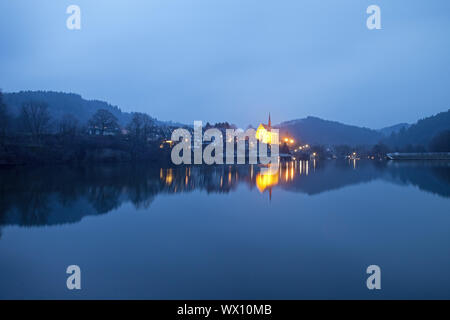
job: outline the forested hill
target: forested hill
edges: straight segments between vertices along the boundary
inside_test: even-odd
[[[29,101],[34,101],[45,102],[48,106],[49,112],[53,119],[61,119],[64,115],[69,114],[74,116],[82,123],[87,123],[94,113],[100,109],[106,109],[116,116],[120,124],[124,126],[131,120],[131,113],[122,112],[119,107],[111,105],[105,102],[96,100],[86,100],[81,97],[81,95],[69,93],[46,91],[22,91],[15,93],[4,93],[4,101],[7,105],[9,109],[13,114],[18,115],[22,104]]]
[[[415,146],[419,145],[424,146],[428,146],[432,139],[441,133],[450,130],[450,109],[436,115],[425,118],[410,126],[409,128],[400,130],[398,133],[392,135],[384,141],[384,142],[392,147],[410,145]]]
[[[314,117],[306,117],[308,118],[284,122],[277,126],[280,130],[281,134],[291,136],[297,140],[302,142],[306,142],[311,144],[332,145],[346,144],[351,145],[372,145],[377,143],[383,138],[383,134],[377,131],[366,128],[344,124],[338,122],[325,120]]]

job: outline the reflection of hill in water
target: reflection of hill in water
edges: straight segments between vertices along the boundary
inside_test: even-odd
[[[385,179],[403,185],[412,185],[416,186],[421,190],[434,193],[435,194],[446,197],[450,197],[450,162],[446,161],[405,161],[401,162],[388,162],[388,171],[387,169]]]
[[[315,169],[313,162],[308,175],[305,175],[298,179],[294,179],[281,185],[283,189],[291,191],[304,193],[309,195],[313,195],[328,191],[335,190],[351,185],[365,183],[380,177],[380,168],[379,168],[371,163],[365,162],[359,163],[351,161],[349,162],[345,161],[341,162],[332,161],[334,162],[324,163],[317,162]]]
[[[52,225],[79,222],[84,216],[105,214],[119,207],[122,203],[130,202],[137,208],[148,208],[156,196],[161,193],[169,194],[199,190],[209,193],[224,193],[233,192],[241,182],[258,192],[272,192],[278,188],[289,191],[313,195],[351,185],[368,182],[375,179],[382,179],[398,184],[418,186],[422,190],[430,192],[446,197],[450,197],[450,167],[448,162],[419,163],[415,162],[395,163],[360,161],[355,163],[351,162],[328,161],[315,163],[303,161],[284,164],[270,175],[262,175],[258,166],[247,166],[188,167],[167,169],[153,168],[140,165],[117,165],[82,167],[14,168],[0,170],[0,225],[19,225],[23,226]]]

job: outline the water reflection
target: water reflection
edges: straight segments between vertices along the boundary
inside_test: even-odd
[[[296,161],[281,163],[277,170],[271,168],[264,174],[260,167],[255,165],[227,166],[229,165],[211,167],[201,166],[170,168],[154,168],[142,165],[118,165],[79,167],[41,168],[13,168],[0,170],[0,225],[18,225],[25,226],[62,224],[80,221],[84,216],[104,214],[116,209],[125,202],[132,202],[137,209],[147,209],[158,194],[173,194],[191,192],[195,190],[210,193],[227,193],[235,191],[240,184],[271,198],[276,196],[277,190],[302,193],[313,196],[327,191],[336,190],[347,186],[379,179],[399,185],[413,185],[426,192],[431,192],[442,197],[450,197],[450,162],[387,162],[365,161],[315,161]]]

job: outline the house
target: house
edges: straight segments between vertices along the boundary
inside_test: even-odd
[[[256,138],[261,142],[267,144],[277,143],[278,142],[278,138],[275,133],[272,132],[271,119],[270,112],[269,115],[268,124],[260,124],[258,127],[256,131]]]

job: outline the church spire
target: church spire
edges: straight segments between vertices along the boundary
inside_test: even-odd
[[[271,126],[271,118],[270,113],[269,111],[269,116],[268,125],[269,129]]]

